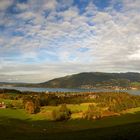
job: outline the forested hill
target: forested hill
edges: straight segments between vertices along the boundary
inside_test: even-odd
[[[135,82],[136,83],[140,82],[140,73],[134,73],[130,72],[124,73],[111,73],[93,72],[84,72],[86,73],[81,73],[72,75],[59,78],[54,79],[43,83],[40,83],[39,86],[44,87],[61,88],[77,88],[77,87],[81,88],[81,87],[85,88],[89,88],[106,86],[115,86],[124,87],[128,87],[133,83]]]

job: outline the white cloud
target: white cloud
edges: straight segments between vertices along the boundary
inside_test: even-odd
[[[55,0],[46,0],[48,1],[44,0],[43,1],[43,6],[44,10],[55,10],[57,5],[57,1]]]
[[[22,19],[25,20],[30,20],[36,17],[36,14],[32,12],[28,11],[30,12],[26,11],[28,12],[24,12],[18,15],[17,17]]]
[[[25,3],[17,3],[16,6],[17,9],[21,11],[27,10],[29,7],[29,5]]]
[[[92,2],[86,7],[85,12],[80,16],[78,7],[72,5],[73,1],[69,0],[69,4],[64,1],[60,3],[55,0],[40,1],[36,0],[31,0],[27,3],[21,4],[17,3],[17,7],[21,10],[21,13],[13,15],[8,15],[6,18],[3,14],[1,17],[0,24],[6,24],[7,28],[0,36],[0,57],[1,62],[0,69],[0,74],[7,75],[11,73],[10,78],[15,77],[15,76],[20,80],[30,79],[30,81],[44,81],[56,77],[84,71],[104,71],[108,72],[129,71],[140,71],[139,63],[140,57],[140,21],[139,0],[132,1],[130,0],[123,0],[123,8],[119,11],[113,8],[113,3],[106,10],[100,11],[98,9]],[[61,5],[68,8],[63,11],[57,11],[56,8],[62,8]],[[16,37],[8,34],[13,32],[17,32]],[[46,17],[44,15],[45,10],[49,10]],[[80,48],[85,48],[85,51],[80,51]],[[32,76],[27,75],[28,71]],[[15,53],[18,54],[15,59]],[[22,33],[25,35],[17,35]],[[9,71],[5,71],[6,68]],[[33,60],[33,62],[29,61]]]
[[[6,10],[7,8],[13,4],[13,0],[0,0],[0,11]]]

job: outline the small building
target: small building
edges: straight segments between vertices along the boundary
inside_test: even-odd
[[[96,99],[98,97],[95,95],[89,95],[87,96],[91,99]]]
[[[6,108],[6,104],[4,102],[0,102],[0,109],[2,109]]]

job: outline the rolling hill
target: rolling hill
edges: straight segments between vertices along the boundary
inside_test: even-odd
[[[83,88],[89,88],[105,86],[114,86],[129,87],[131,83],[136,82],[140,82],[140,73],[126,72],[128,73],[111,73],[93,72],[84,72],[86,73],[81,73],[67,76],[54,79],[51,80],[43,83],[38,84],[38,86],[43,87],[60,88]]]
[[[32,83],[12,83],[0,82],[0,86],[3,87],[39,87],[56,88],[99,88],[106,87],[104,88],[120,87],[126,88],[130,87],[139,88],[140,90],[140,73],[129,72],[125,73],[112,73],[94,72],[82,72],[84,73],[75,74],[62,77],[53,79],[42,83],[36,83],[38,84]]]

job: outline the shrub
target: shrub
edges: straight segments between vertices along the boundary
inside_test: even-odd
[[[27,112],[31,114],[34,114],[39,112],[40,110],[40,102],[38,98],[39,97],[33,96],[26,96],[23,100],[24,107]]]
[[[28,101],[27,103],[26,101],[25,108],[25,109],[28,113],[33,114],[35,113],[35,106],[33,102],[32,101]]]
[[[93,119],[98,119],[102,118],[102,110],[98,107],[97,107],[94,105],[89,105],[88,110],[87,111],[83,113],[83,118],[86,119],[90,120]]]
[[[7,103],[6,106],[6,108],[13,108],[13,107],[12,103]]]
[[[52,113],[52,120],[57,121],[62,121],[70,119],[71,115],[71,113],[70,108],[69,110],[65,104],[61,105],[61,107],[57,110],[53,110]]]
[[[24,108],[24,106],[22,100],[13,100],[12,102],[12,106],[15,108],[19,108],[20,109]]]
[[[31,101],[27,101],[25,104],[25,109],[28,113],[33,114],[38,113],[40,110],[40,106],[35,102]]]

